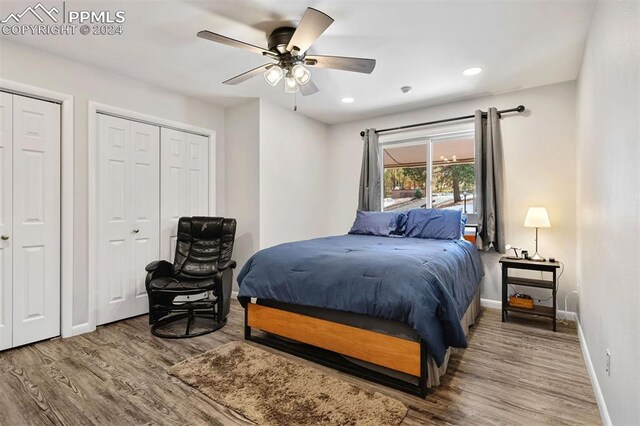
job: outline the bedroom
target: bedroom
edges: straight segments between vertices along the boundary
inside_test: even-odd
[[[640,248],[640,142],[640,2],[636,1],[190,1],[47,1],[0,2],[1,188],[0,424],[471,424],[640,424],[640,293],[638,283]],[[186,248],[185,238],[209,238],[213,228],[225,262],[214,265],[213,291],[187,290],[168,308],[164,302],[174,278],[148,292],[146,278],[171,270],[164,262]],[[149,319],[204,306],[215,313],[212,333],[174,340],[153,335]],[[237,222],[210,221],[178,233],[178,217],[224,217]],[[186,317],[173,323],[155,322],[153,333],[185,334]],[[258,66],[251,78],[234,85],[222,83]],[[211,318],[197,318],[193,332],[210,331]],[[182,267],[205,271],[212,263],[191,265],[189,254]],[[507,259],[524,251],[545,261]],[[352,63],[319,55],[365,58]],[[52,144],[38,145],[31,136],[40,133]],[[294,30],[272,31],[281,28],[307,28],[298,39]],[[293,78],[293,66],[303,65],[306,71]]]

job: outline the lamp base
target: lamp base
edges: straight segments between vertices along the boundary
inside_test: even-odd
[[[542,262],[546,261],[546,259],[538,254],[538,252],[537,251],[534,255],[529,258],[529,260],[535,261]]]

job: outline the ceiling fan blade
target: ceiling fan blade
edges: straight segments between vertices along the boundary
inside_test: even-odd
[[[374,69],[376,65],[376,60],[372,59],[347,57],[332,56],[311,55],[305,56],[305,65],[313,66],[323,68],[327,68],[350,71],[370,74]]]
[[[235,85],[243,82],[260,74],[265,72],[273,64],[267,63],[246,72],[238,75],[234,77],[223,82],[223,84],[231,85]]]
[[[300,91],[303,96],[306,96],[311,95],[318,92],[319,90],[317,87],[313,82],[314,81],[309,81],[307,84],[300,86]]]
[[[263,48],[228,37],[208,31],[209,30],[204,30],[197,33],[197,37],[223,44],[233,47],[239,48],[253,52],[258,54],[277,58],[279,56]]]
[[[334,21],[331,17],[318,10],[308,7],[299,24],[288,44],[286,50],[290,52],[296,51],[295,54],[305,53],[315,41]]]

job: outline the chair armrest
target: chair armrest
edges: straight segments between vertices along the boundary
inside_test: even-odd
[[[152,280],[160,277],[173,276],[173,265],[165,260],[159,260],[149,263],[145,268],[147,275],[145,281],[145,286],[148,293],[149,291],[149,285]]]
[[[172,268],[172,265],[168,262],[164,260],[159,260],[149,263],[144,269],[148,272],[153,272],[160,268],[164,269],[165,268]]]
[[[233,269],[237,266],[237,265],[236,261],[232,260],[231,260],[219,265],[218,266],[218,271],[223,271],[230,268]]]

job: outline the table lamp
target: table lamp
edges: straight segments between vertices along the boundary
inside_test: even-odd
[[[549,218],[547,211],[545,207],[530,207],[528,211],[525,219],[524,226],[530,228],[536,228],[536,238],[535,236],[536,247],[535,254],[529,258],[530,260],[537,261],[545,261],[546,259],[539,255],[538,250],[538,228],[550,228],[551,226]]]

